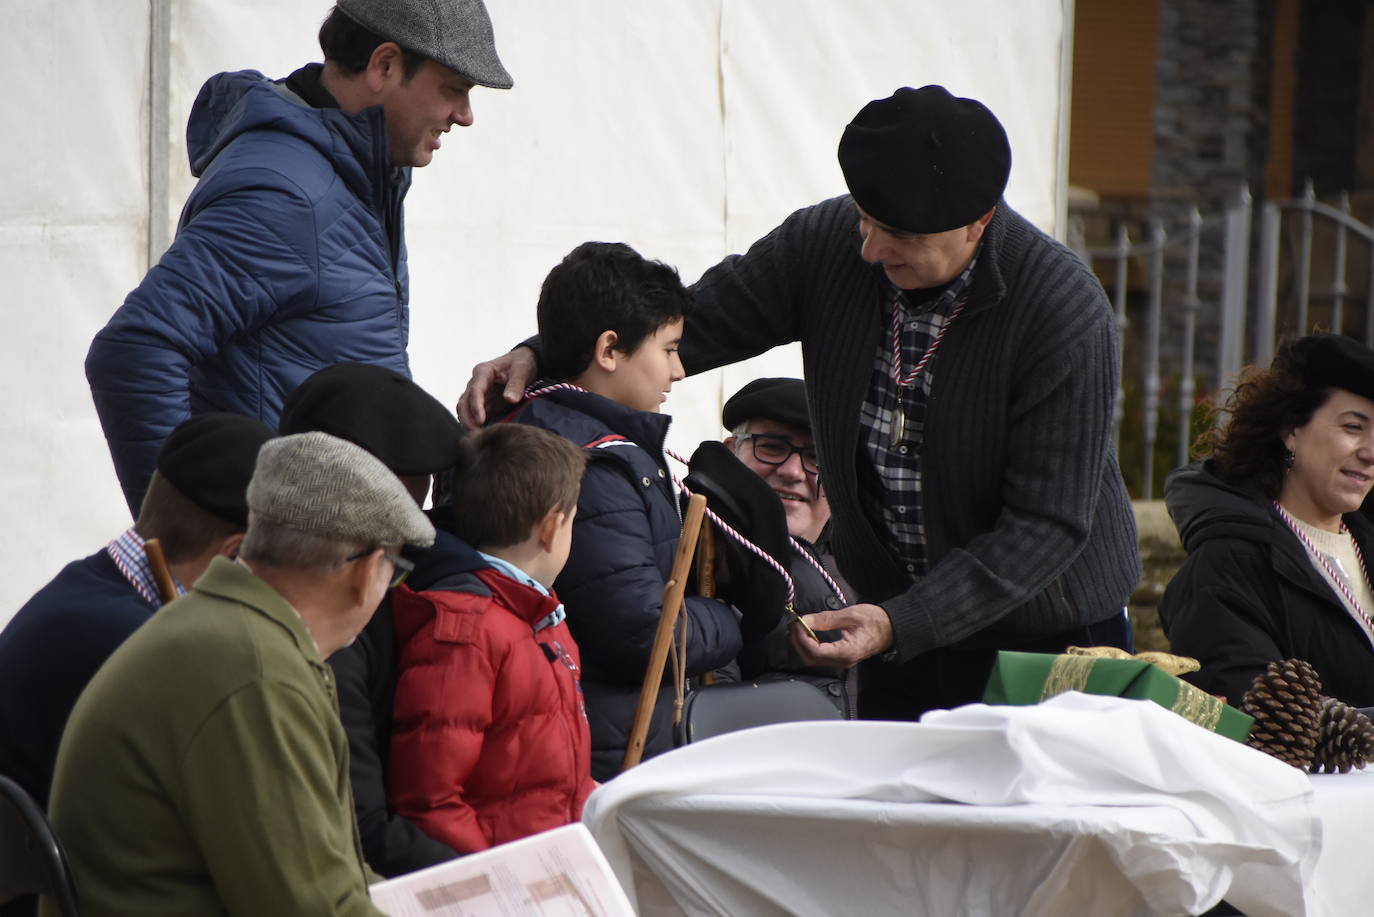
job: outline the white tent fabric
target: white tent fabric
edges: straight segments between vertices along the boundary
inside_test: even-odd
[[[543,275],[575,244],[588,239],[624,240],[648,255],[676,264],[689,282],[725,254],[743,249],[790,211],[844,190],[833,151],[843,126],[863,103],[901,86],[938,82],[986,102],[1007,124],[1015,155],[1008,200],[1048,232],[1056,230],[1056,198],[1063,185],[1063,93],[1070,0],[974,0],[953,4],[924,0],[701,0],[673,5],[650,0],[488,0],[501,54],[517,83],[513,92],[475,91],[475,127],[450,133],[432,166],[417,171],[407,206],[412,292],[412,366],[416,379],[445,402],[455,402],[474,363],[500,352],[533,331],[533,307]],[[191,186],[183,140],[186,115],[202,81],[219,70],[253,68],[278,77],[319,55],[314,33],[329,8],[328,0],[149,0],[142,2],[6,0],[4,18],[13,46],[4,66],[18,89],[0,99],[7,140],[1,147],[0,265],[7,291],[6,332],[0,339],[0,437],[5,445],[0,497],[11,521],[0,533],[0,624],[65,562],[93,551],[128,524],[82,371],[88,342],[147,269],[151,157],[164,151],[170,160],[170,189],[156,207],[173,221]],[[749,363],[683,383],[668,404],[676,419],[670,443],[684,454],[702,438],[718,436],[721,397],[756,375],[800,372],[796,348],[784,348]],[[150,140],[150,7],[161,1],[170,11],[168,136]]]
[[[1069,693],[1033,707],[970,706],[929,714],[918,724],[842,722],[784,724],[724,735],[655,758],[605,784],[590,797],[583,818],[643,915],[819,915],[861,913],[1062,915],[1067,914],[1197,915],[1225,898],[1251,917],[1332,913],[1315,907],[1311,881],[1320,851],[1320,825],[1308,776],[1264,754],[1200,728],[1152,702]]]

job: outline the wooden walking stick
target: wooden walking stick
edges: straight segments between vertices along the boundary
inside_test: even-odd
[[[713,528],[710,524],[703,524],[699,536],[696,560],[696,568],[698,595],[709,598],[715,596],[715,565],[716,549]],[[714,684],[715,672],[706,672],[701,676],[700,683],[704,685]],[[673,725],[677,726],[677,715]],[[679,709],[682,704],[679,699]]]
[[[645,741],[661,684],[675,625],[683,603],[687,578],[693,559],[706,508],[706,497],[696,493],[690,498],[670,577],[665,585],[662,609],[651,653],[622,766],[622,772],[639,763],[642,758]]]
[[[703,525],[699,537],[695,561],[698,589],[697,594],[706,597],[714,597],[716,584],[715,573],[716,545],[715,546],[713,527],[709,525]]]
[[[144,543],[144,549],[164,604],[177,598],[177,592],[171,572],[159,539],[151,538]]]

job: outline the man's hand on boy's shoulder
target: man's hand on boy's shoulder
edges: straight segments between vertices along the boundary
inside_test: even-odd
[[[518,404],[528,385],[533,382],[538,370],[537,358],[533,349],[525,345],[519,345],[508,353],[475,366],[468,384],[456,407],[457,414],[464,427],[470,430],[480,429],[493,416],[502,411],[503,406]]]

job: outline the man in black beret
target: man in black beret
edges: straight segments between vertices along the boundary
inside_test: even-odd
[[[844,632],[835,644],[797,643],[802,656],[835,666],[860,662],[860,716],[911,720],[926,710],[979,700],[998,649],[1055,652],[1070,644],[1130,645],[1129,625],[1122,609],[1141,572],[1134,520],[1116,460],[1112,414],[1120,370],[1114,313],[1098,281],[1074,255],[1026,221],[1002,199],[1012,162],[1007,137],[995,115],[979,102],[928,85],[866,104],[842,134],[838,157],[850,193],[798,211],[741,255],[730,255],[692,286],[695,304],[679,353],[689,375],[736,361],[785,343],[800,340],[815,443],[832,511],[836,557],[855,594],[853,605],[815,615],[810,625]],[[534,348],[522,348],[477,367],[459,408],[465,423],[481,421],[491,389],[513,401],[538,367]]]
[[[412,380],[392,370],[370,364],[340,363],[319,370],[286,396],[279,424],[281,435],[318,431],[328,433],[360,446],[379,459],[400,478],[420,506],[425,502],[433,476],[452,467],[463,431],[453,413]]]
[[[275,434],[256,419],[228,413],[206,413],[183,422],[173,431],[158,454],[155,471],[134,525],[93,555],[70,563],[19,610],[0,635],[0,772],[16,780],[42,805],[46,805],[61,733],[74,703],[93,675],[114,650],[165,602],[144,547],[153,538],[161,545],[177,595],[187,590],[217,556],[235,557],[247,525],[246,491],[260,447]]]
[[[285,397],[280,424],[282,435],[318,431],[328,433],[366,449],[397,475],[419,505],[423,505],[433,476],[453,468],[463,431],[452,412],[412,380],[390,370],[368,364],[346,363],[320,369]],[[357,639],[327,659],[335,674],[341,719],[350,744],[350,777],[364,858],[374,870],[388,878],[457,857],[457,851],[423,833],[416,824],[390,810],[386,802],[386,772],[391,733],[398,653],[390,598],[386,597]],[[429,588],[430,554],[451,549],[452,539],[442,530],[434,548],[406,549],[405,556],[418,566],[410,581],[420,588]],[[430,514],[440,529],[448,524],[444,513]]]
[[[724,442],[747,467],[765,481],[781,500],[787,519],[789,535],[815,545],[830,519],[829,503],[819,485],[818,465],[806,400],[805,382],[794,378],[761,378],[748,383],[724,403],[722,414],[723,425],[731,432]]]
[[[837,568],[830,539],[830,508],[821,479],[808,410],[805,383],[800,378],[773,378],[754,379],[726,400],[721,419],[729,433],[723,442],[746,468],[762,480],[779,497],[791,539],[788,568],[794,583],[796,611],[805,615],[846,606],[848,588]],[[848,719],[857,713],[848,666],[810,665],[800,659],[788,635],[787,619],[782,627],[758,640],[748,641],[739,658],[740,675],[746,679],[791,679],[808,681],[825,694]]]

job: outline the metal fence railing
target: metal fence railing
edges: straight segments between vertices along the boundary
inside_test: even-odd
[[[1115,417],[1119,444],[1125,432],[1138,433],[1139,456],[1122,455],[1122,462],[1139,461],[1139,497],[1151,499],[1158,468],[1164,373],[1176,375],[1177,449],[1164,461],[1187,462],[1201,364],[1208,366],[1217,398],[1229,388],[1245,363],[1269,363],[1280,336],[1309,332],[1315,326],[1355,336],[1374,347],[1374,228],[1352,216],[1349,196],[1343,193],[1334,207],[1317,200],[1310,181],[1299,198],[1261,203],[1258,228],[1253,227],[1254,203],[1244,188],[1220,212],[1204,216],[1195,207],[1172,227],[1160,219],[1147,220],[1134,237],[1125,222],[1117,223],[1112,244],[1091,247],[1084,241],[1081,217],[1070,223],[1070,245],[1103,278],[1115,309],[1123,347],[1122,367],[1137,366],[1138,378],[1124,378],[1118,393]],[[1352,302],[1351,241],[1364,246],[1363,301]],[[1127,383],[1139,386],[1139,430],[1123,431]],[[1204,317],[1216,328],[1214,352],[1200,355],[1197,330]],[[1140,304],[1144,326],[1137,334],[1128,321],[1128,301]],[[1212,279],[1209,296],[1198,295],[1204,269]],[[1164,341],[1166,322],[1178,339]]]

